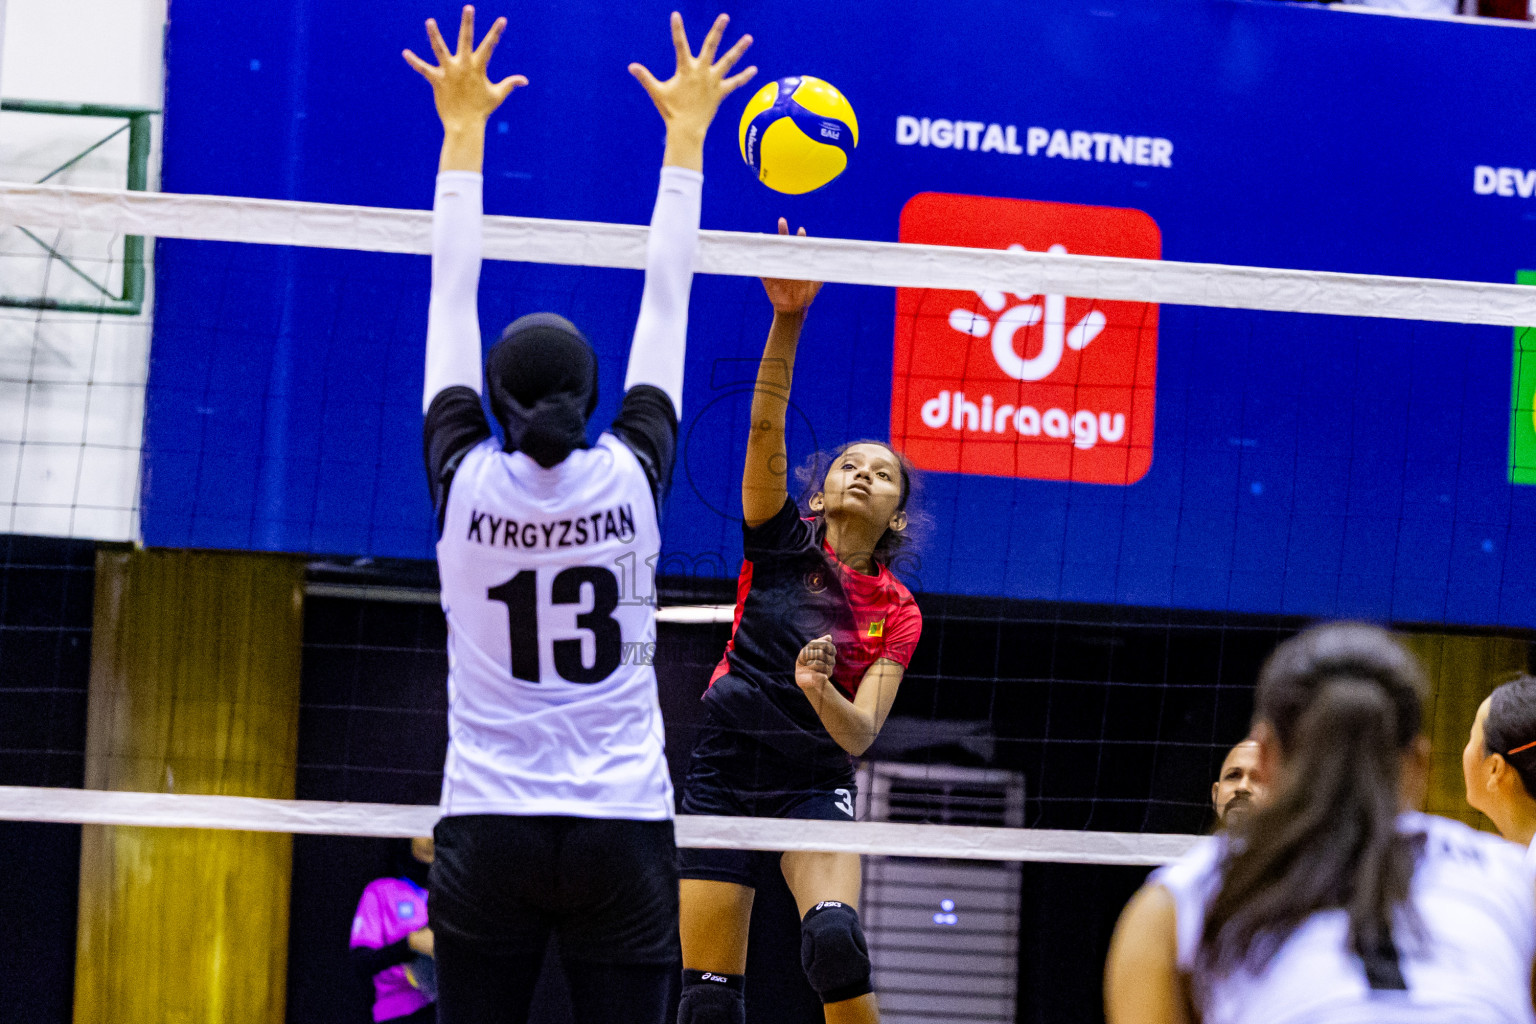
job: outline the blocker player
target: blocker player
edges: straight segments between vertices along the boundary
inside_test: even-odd
[[[1421,801],[1428,785],[1429,743],[1420,733],[1426,680],[1414,657],[1384,630],[1356,623],[1317,626],[1283,643],[1266,663],[1257,685],[1255,734],[1264,778],[1275,779],[1266,800],[1235,828],[1203,841],[1182,860],[1155,873],[1122,914],[1106,966],[1106,1016],[1109,1024],[1367,1024],[1529,1024],[1532,1020],[1532,970],[1536,941],[1536,882],[1518,847],[1455,822],[1407,810]]]
[[[481,171],[486,120],[523,78],[490,82],[484,69],[507,22],[499,18],[476,48],[471,7],[464,7],[456,54],[428,21],[435,67],[406,50],[405,59],[430,82],[445,133],[436,192],[424,402],[426,460],[441,532],[437,553],[449,636],[449,741],[430,887],[442,1024],[524,1021],[550,934],[557,936],[582,1024],[660,1024],[677,955],[677,875],[673,807],[653,668],[623,663],[625,646],[655,642],[654,608],[621,592],[621,569],[640,574],[638,595],[649,595],[660,541],[657,506],[670,478],[681,402],[687,310],[699,218],[704,136],[722,99],[753,76],[754,68],[728,76],[751,41],[746,35],[715,61],[727,18],[719,17],[694,57],[677,13],[671,17],[677,72],[663,83],[638,64],[630,66],[666,124],[666,148],[649,240],[645,286],[628,365],[624,401],[612,428],[589,447],[585,425],[598,400],[595,352],[576,326],[554,313],[534,313],[512,322],[486,356],[483,382],[504,439],[495,441],[481,406],[481,355],[476,302],[481,253]]]

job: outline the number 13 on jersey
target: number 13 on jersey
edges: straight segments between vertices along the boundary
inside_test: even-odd
[[[625,643],[620,623],[613,615],[620,602],[620,584],[614,572],[604,567],[587,565],[564,568],[554,575],[549,592],[550,612],[557,606],[587,607],[575,615],[575,627],[592,636],[594,656],[590,664],[585,660],[583,638],[578,636],[552,639],[553,665],[558,676],[569,683],[592,684],[605,680],[620,666]],[[541,683],[539,573],[531,569],[518,572],[514,577],[487,590],[488,599],[506,605],[513,677],[531,683]]]

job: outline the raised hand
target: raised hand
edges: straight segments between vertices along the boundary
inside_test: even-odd
[[[697,56],[693,55],[679,13],[673,11],[670,21],[676,56],[676,70],[671,78],[661,82],[640,63],[629,64],[629,71],[646,90],[666,124],[668,136],[666,164],[702,169],[702,141],[723,99],[754,76],[757,70],[754,65],[733,76],[728,75],[752,42],[751,35],[744,35],[717,61],[716,53],[729,19],[724,13],[717,18],[704,40]]]
[[[821,282],[764,278],[762,282],[776,314],[801,314],[812,303],[822,286]],[[782,237],[790,234],[787,220],[781,216],[778,221],[778,232]],[[802,226],[797,233],[797,237],[805,237],[806,231]]]
[[[409,49],[403,51],[404,59],[431,84],[437,110],[447,133],[466,131],[482,133],[489,117],[514,89],[529,84],[525,75],[513,75],[496,82],[490,81],[486,73],[487,64],[507,24],[506,18],[498,18],[477,47],[474,43],[474,7],[467,5],[463,8],[456,52],[450,54],[434,19],[427,19],[426,27],[430,45],[438,62],[436,66],[427,63]]]

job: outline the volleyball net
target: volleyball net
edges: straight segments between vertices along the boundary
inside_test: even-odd
[[[1536,300],[1521,285],[1180,262],[1013,249],[998,250],[702,230],[695,265],[699,273],[751,277],[778,277],[860,285],[1023,294],[1086,295],[1101,299],[1225,308],[1517,327],[1536,319]],[[431,211],[39,185],[0,184],[0,217],[9,224],[43,226],[66,231],[423,255],[431,253]],[[574,266],[644,269],[646,226],[488,215],[485,220],[486,259]]]
[[[1536,340],[1528,357],[1522,324],[1536,323],[1536,290],[1523,285],[1227,266],[1083,253],[1090,243],[986,247],[702,231],[690,351],[710,358],[704,394],[688,394],[669,516],[686,526],[657,567],[670,590],[660,621],[690,657],[677,683],[691,706],[726,638],[739,538],[735,497],[748,403],[767,314],[753,276],[828,281],[801,351],[834,363],[836,372],[802,371],[789,424],[791,461],[828,437],[886,436],[929,471],[921,511],[933,523],[895,570],[919,596],[928,625],[874,760],[914,769],[880,779],[883,817],[824,835],[814,826],[685,823],[683,840],[799,846],[798,829],[838,848],[890,854],[905,821],[944,824],[955,853],[928,856],[1093,859],[1051,833],[1103,834],[1105,863],[1151,863],[1182,847],[1152,837],[1195,833],[1210,825],[1207,789],[1223,754],[1245,732],[1253,675],[1270,647],[1310,615],[1453,624],[1506,632],[1530,626],[1529,587],[1511,569],[1524,551],[1516,486],[1536,471]],[[78,300],[79,272],[94,260],[104,280],[128,237],[161,240],[147,444],[151,544],[350,553],[364,557],[430,553],[430,521],[418,486],[419,369],[431,212],[45,185],[0,185],[0,240],[22,229],[55,245],[7,245],[0,258],[39,294],[23,314],[47,322],[51,281]],[[646,227],[491,215],[486,220],[482,320],[556,307],[626,346],[644,266]],[[238,812],[301,832],[306,815],[338,831],[417,828],[435,794],[440,746],[406,769],[375,756],[366,769],[407,774],[400,791],[341,783],[308,795],[337,798]],[[388,675],[394,651],[307,640],[306,677],[327,694],[306,711],[307,722],[377,711],[377,696],[355,679]],[[130,806],[128,794],[79,794],[60,799],[94,822],[114,815],[213,813],[197,797]],[[369,598],[439,615],[434,591],[311,587],[312,602]],[[444,654],[438,638],[412,651],[414,687],[440,688]],[[1134,219],[1100,228],[1101,249],[1157,252]],[[895,350],[888,421],[882,386],[848,372],[848,365]],[[901,234],[916,240],[957,210],[909,203]],[[6,791],[0,817],[38,812],[41,797]],[[1050,203],[997,211],[1051,222]],[[974,791],[993,810],[975,815],[953,794]],[[1007,841],[963,830],[1031,826]],[[905,818],[889,818],[906,801],[937,801]],[[348,817],[348,803],[405,807]],[[418,695],[428,720],[444,709]]]
[[[1024,905],[1064,899],[1055,866],[1138,870],[1175,859],[1212,826],[1210,788],[1228,748],[1247,733],[1256,671],[1275,644],[1314,616],[1357,616],[1500,638],[1522,668],[1536,594],[1519,569],[1530,560],[1523,484],[1536,482],[1536,336],[1536,289],[1521,285],[1187,263],[1158,259],[1160,243],[1135,216],[1076,228],[1048,203],[966,209],[918,196],[895,243],[702,231],[698,251],[689,376],[661,573],[655,661],[676,785],[703,717],[698,699],[729,637],[741,529],[737,499],[751,392],[768,315],[755,276],[826,280],[806,330],[788,429],[791,462],[850,437],[887,437],[923,470],[924,537],[892,565],[921,605],[925,629],[885,729],[858,769],[853,823],[680,816],[678,844],[706,848],[843,851],[865,855],[865,918],[886,1016],[893,1021],[1014,1020]],[[345,916],[352,894],[317,896],[332,881],[386,866],[380,840],[431,833],[446,741],[446,630],[429,570],[432,519],[420,478],[420,367],[432,215],[428,211],[0,184],[0,270],[28,299],[0,311],[28,365],[12,374],[30,397],[0,422],[0,446],[48,449],[48,466],[16,477],[12,530],[188,547],[304,552],[315,558],[305,590],[294,800],[183,793],[85,789],[89,553],[75,549],[54,623],[46,567],[6,553],[0,609],[0,688],[22,692],[31,717],[0,723],[1,783],[0,821],[294,834],[293,893]],[[556,309],[588,330],[609,374],[621,365],[639,300],[644,226],[487,216],[480,316],[486,328],[533,309]],[[136,480],[113,484],[118,519],[92,519],[102,422],[39,389],[56,322],[79,342],[64,361],[92,396],[106,389],[79,361],[110,368],[119,422],[145,425],[142,534]],[[123,240],[142,237],[155,268],[152,307],[133,317],[129,344],[112,311],[83,309],[87,277],[116,289],[141,251]],[[1081,957],[1102,954],[1087,926]],[[1457,771],[1449,739],[1436,765]]]
[[[1172,861],[1187,851],[1196,838],[1185,835],[1094,833],[1076,831],[885,822],[840,822],[682,815],[677,822],[677,844],[688,848],[839,852],[909,858],[1152,866]],[[0,787],[0,819],[46,823],[210,829],[375,838],[406,838],[430,835],[440,814],[435,806],[268,799],[264,798],[105,791],[39,787]]]

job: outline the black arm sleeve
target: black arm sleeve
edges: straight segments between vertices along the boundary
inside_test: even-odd
[[[426,413],[424,428],[424,455],[435,515],[440,530],[442,523],[452,477],[464,455],[477,444],[492,435],[479,396],[472,389],[462,386],[444,388],[434,397]]]
[[[378,973],[396,965],[412,961],[418,955],[409,946],[408,939],[403,939],[393,944],[382,948],[360,947],[351,947],[349,958],[357,974],[366,980],[370,980]]]
[[[670,486],[677,446],[678,428],[677,416],[670,398],[660,388],[640,383],[626,392],[618,415],[610,430],[634,452],[646,472],[658,512]]]

